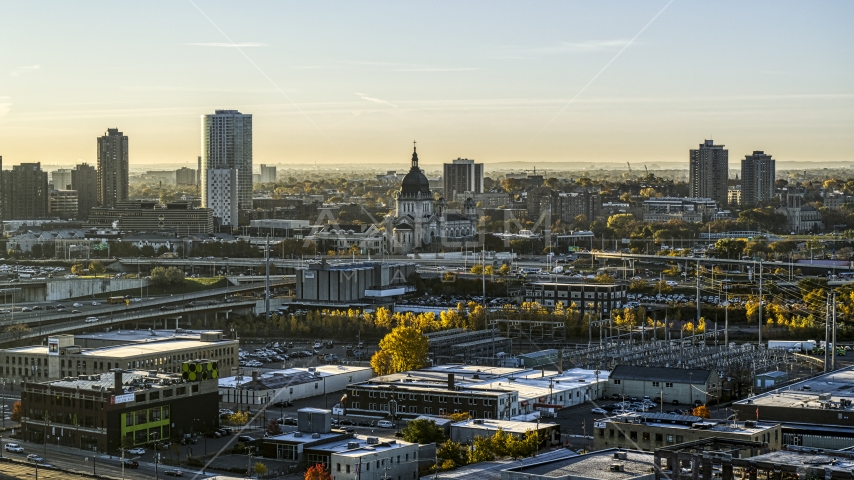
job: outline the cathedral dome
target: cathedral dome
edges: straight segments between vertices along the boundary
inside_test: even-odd
[[[402,182],[400,193],[401,196],[409,196],[414,197],[419,195],[429,197],[431,196],[428,179],[427,179],[418,166],[418,161],[417,152],[414,147],[412,158],[412,165],[410,170],[404,178]]]

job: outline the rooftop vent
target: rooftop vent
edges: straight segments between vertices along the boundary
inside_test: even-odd
[[[347,444],[347,448],[350,449],[355,449],[359,448],[359,443],[357,442],[348,442]]]
[[[483,419],[474,419],[473,422],[474,424],[483,425],[484,423]]]
[[[294,432],[294,437],[302,437],[304,433],[296,431],[298,432]]]
[[[627,458],[627,453],[622,451],[617,451],[619,452],[615,452],[613,458],[615,459],[619,459],[626,460]]]
[[[624,466],[624,464],[620,463],[613,463],[609,465],[609,471],[614,472],[623,472],[625,471]]]
[[[313,433],[312,436],[313,439],[319,439],[320,437],[320,433]]]
[[[367,437],[367,444],[370,445],[376,445],[379,443],[379,439],[376,437]]]

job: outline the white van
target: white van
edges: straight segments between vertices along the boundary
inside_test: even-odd
[[[87,317],[85,320],[86,323],[93,323],[98,321],[98,318],[93,316],[89,316],[91,317]]]
[[[377,426],[381,428],[393,428],[394,426],[392,422],[387,420],[381,420],[377,422]]]

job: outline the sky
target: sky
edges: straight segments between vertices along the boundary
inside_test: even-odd
[[[687,162],[688,152],[709,137],[729,148],[731,164],[754,150],[765,150],[781,162],[854,162],[854,2],[646,0],[599,1],[264,2],[179,1],[94,2],[82,1],[0,2],[0,150],[5,166],[29,161],[61,166],[96,161],[96,137],[115,127],[129,136],[130,164],[195,165],[201,144],[200,116],[222,108],[253,114],[254,162],[296,167],[315,164],[379,165],[406,170],[414,140],[424,164],[439,164],[462,156],[486,163],[517,162],[626,163]]]

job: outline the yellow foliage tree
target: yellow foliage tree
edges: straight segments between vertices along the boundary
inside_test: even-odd
[[[428,339],[420,330],[411,327],[403,326],[397,326],[379,342],[380,350],[391,356],[392,371],[396,372],[416,369],[420,368],[427,362]]]

